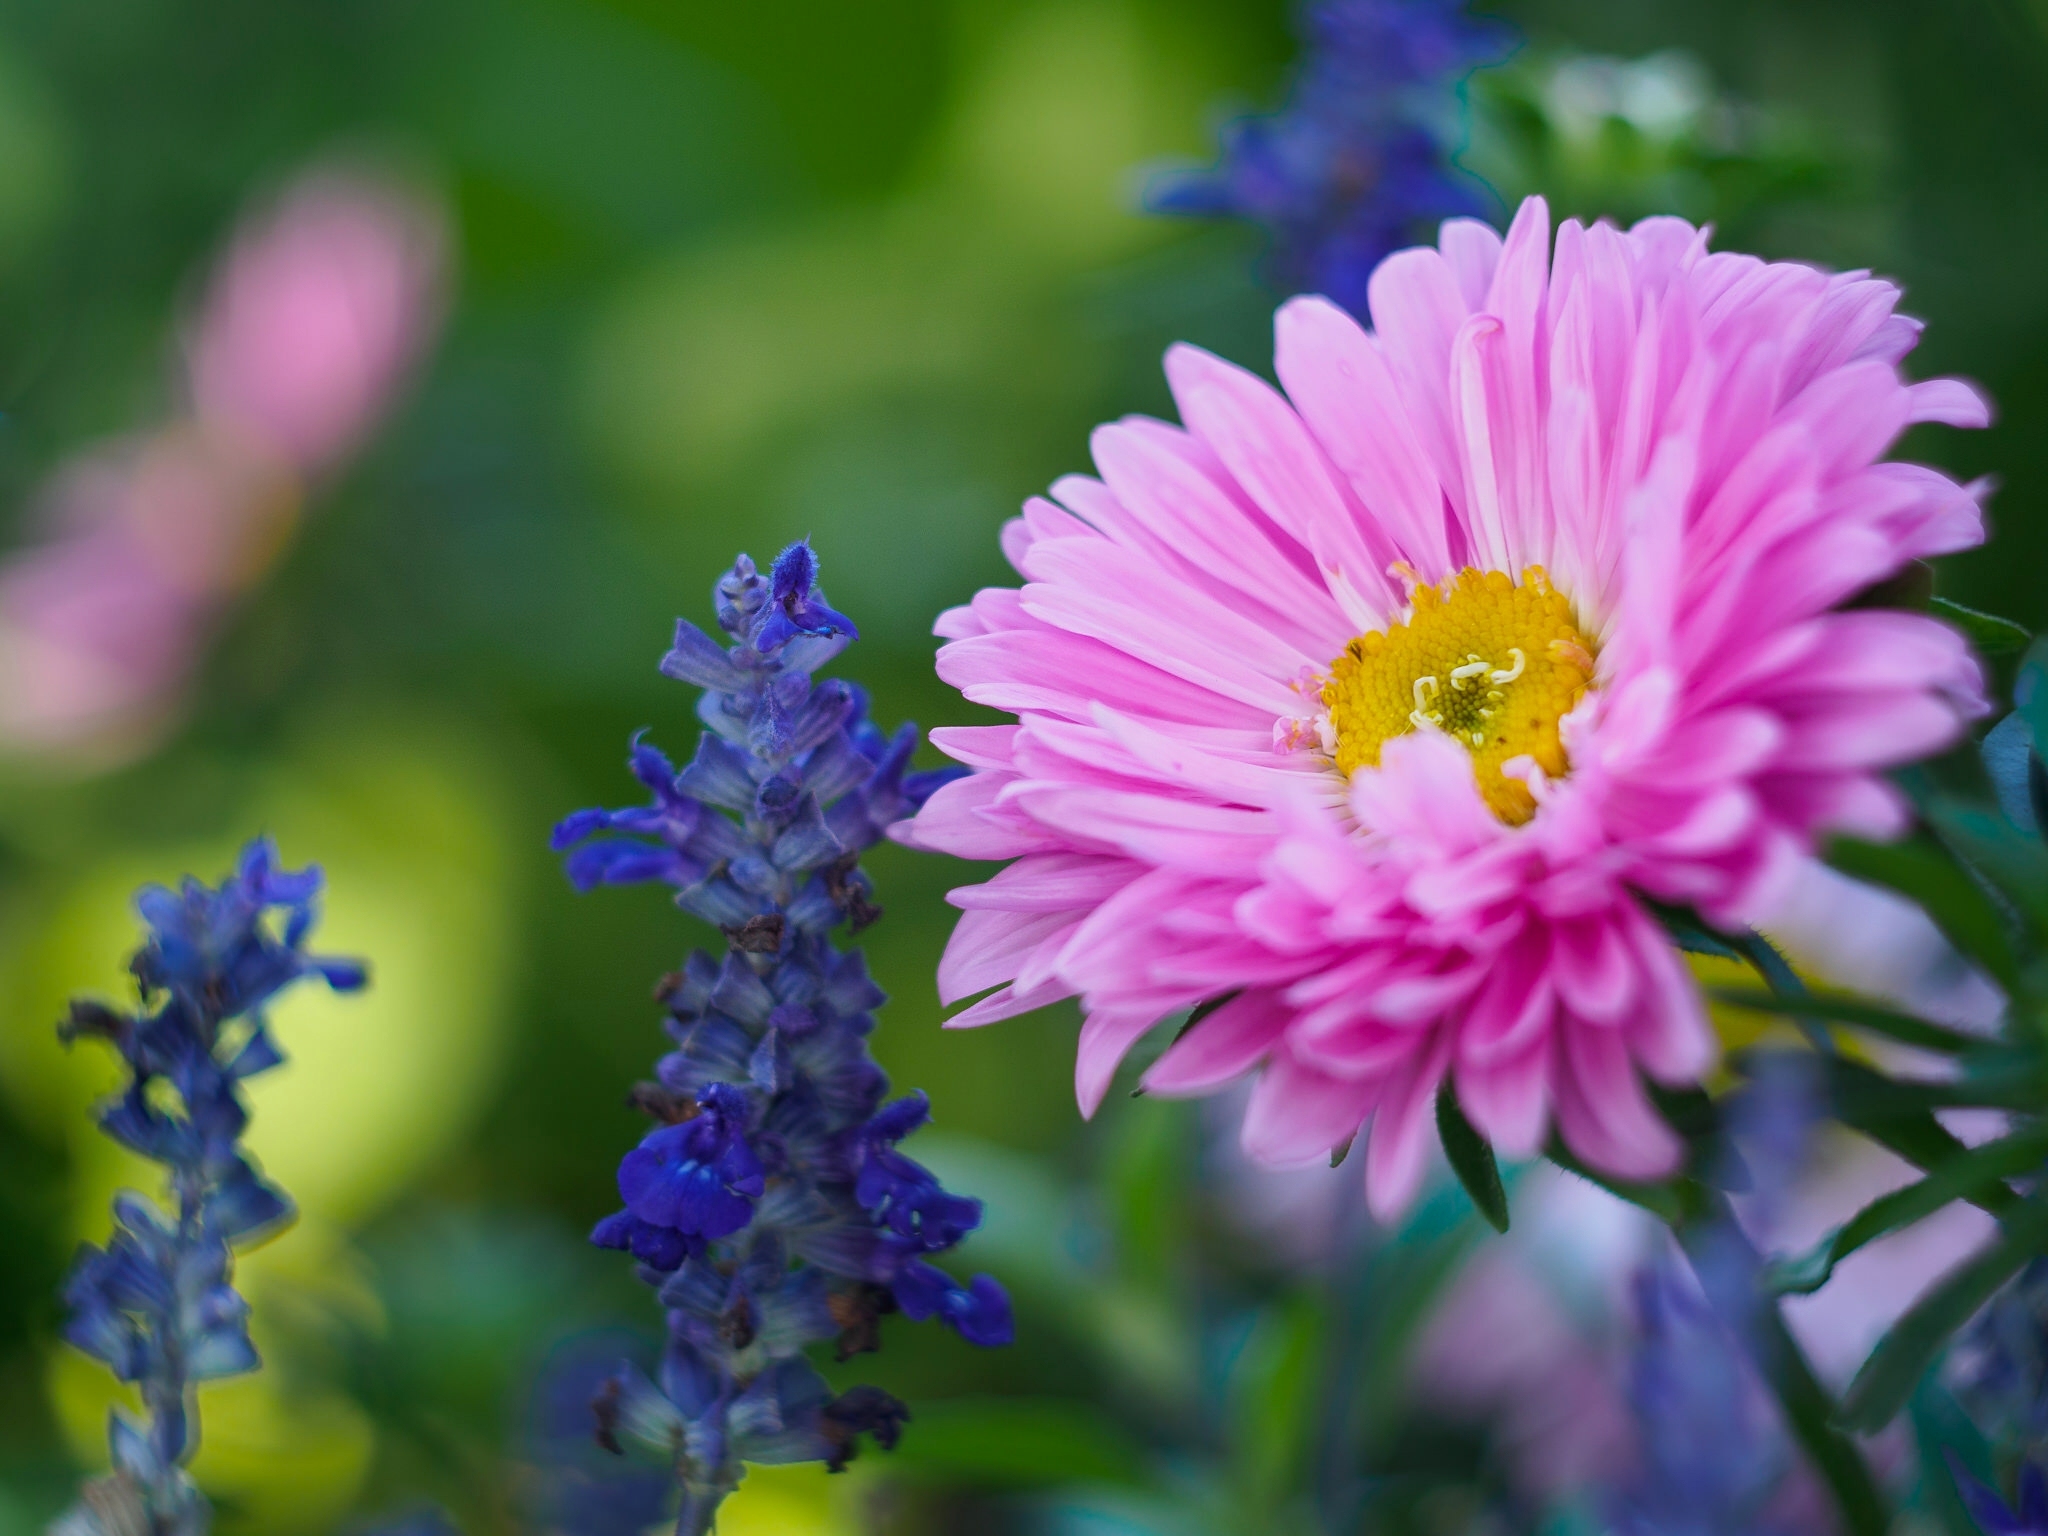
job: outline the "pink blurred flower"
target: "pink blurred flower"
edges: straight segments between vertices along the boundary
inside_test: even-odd
[[[445,241],[441,219],[414,195],[364,173],[326,169],[301,178],[270,209],[247,222],[220,263],[187,345],[192,408],[200,422],[245,432],[306,474],[322,470],[353,451],[374,422],[438,316]]]
[[[1514,1226],[1506,1238],[1481,1245],[1443,1293],[1415,1341],[1407,1375],[1421,1403],[1455,1420],[1490,1422],[1497,1446],[1518,1486],[1545,1499],[1560,1498],[1615,1479],[1629,1463],[1634,1432],[1622,1382],[1624,1355],[1632,1339],[1629,1280],[1645,1263],[1668,1251],[1669,1235],[1657,1219],[1548,1164],[1527,1169],[1516,1187]]]
[[[1704,234],[1675,219],[1560,229],[1553,259],[1547,208],[1531,198],[1506,239],[1469,220],[1446,223],[1440,246],[1396,253],[1371,280],[1374,333],[1322,299],[1296,299],[1278,313],[1276,365],[1288,395],[1196,348],[1175,347],[1166,368],[1185,426],[1129,418],[1094,434],[1098,479],[1067,477],[1004,532],[1023,590],[991,589],[941,618],[940,673],[976,702],[1017,712],[1019,724],[934,732],[938,745],[981,771],[940,791],[903,835],[922,846],[1014,865],[952,899],[966,909],[939,972],[947,1001],[999,988],[951,1022],[980,1025],[1078,992],[1086,1010],[1076,1090],[1091,1111],[1128,1047],[1170,1012],[1234,992],[1146,1073],[1152,1092],[1201,1094],[1261,1067],[1241,1133],[1250,1154],[1281,1166],[1318,1159],[1370,1122],[1366,1193],[1383,1214],[1406,1203],[1425,1167],[1434,1094],[1452,1076],[1471,1119],[1509,1156],[1533,1154],[1554,1127],[1588,1163],[1629,1178],[1664,1174],[1679,1152],[1636,1077],[1692,1081],[1714,1054],[1698,992],[1640,897],[1691,904],[1728,925],[1765,915],[1823,834],[1895,835],[1906,813],[1876,771],[1944,745],[1982,708],[1980,672],[1959,636],[1922,615],[1837,606],[1909,562],[1981,540],[1976,495],[1929,469],[1877,460],[1912,421],[1982,425],[1984,402],[1957,381],[1906,384],[1897,366],[1919,335],[1886,282],[1707,251]]]
[[[438,323],[444,240],[439,212],[415,194],[357,171],[321,169],[304,176],[235,235],[188,335],[190,414],[136,438],[87,453],[60,470],[38,496],[46,541],[0,567],[0,750],[97,767],[143,751],[175,715],[181,689],[223,605],[266,572],[290,540],[305,480],[336,468],[374,425]]]

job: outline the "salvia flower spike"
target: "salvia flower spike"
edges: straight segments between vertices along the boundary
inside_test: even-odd
[[[595,1227],[594,1243],[631,1252],[666,1312],[667,1344],[654,1381],[629,1366],[608,1380],[596,1403],[599,1441],[623,1453],[629,1441],[670,1464],[680,1491],[679,1533],[704,1533],[747,1462],[846,1464],[860,1432],[892,1446],[909,1410],[872,1387],[835,1395],[805,1356],[806,1347],[836,1338],[840,1358],[875,1347],[881,1313],[940,1318],[973,1344],[1005,1345],[1013,1332],[1007,1295],[985,1274],[964,1286],[929,1261],[980,1224],[981,1203],[948,1193],[897,1145],[929,1118],[922,1093],[884,1104],[888,1084],[865,1045],[881,995],[857,950],[841,953],[828,936],[843,921],[856,933],[881,914],[857,859],[893,823],[912,814],[952,772],[908,773],[915,727],[886,736],[872,724],[858,688],[811,676],[856,636],[854,625],[825,602],[807,543],[785,549],[765,578],[744,555],[715,585],[715,612],[728,646],[682,620],[661,671],[705,690],[697,711],[706,729],[682,770],[636,736],[628,764],[654,796],[644,807],[574,813],[554,833],[574,885],[666,882],[680,907],[724,932],[723,956],[697,952],[658,989],[675,1047],[631,1097],[658,1124],[619,1165],[620,1209]]]
[[[1444,218],[1490,212],[1484,185],[1455,167],[1451,134],[1462,116],[1462,83],[1474,69],[1505,59],[1518,40],[1505,24],[1468,14],[1461,0],[1316,0],[1301,11],[1307,48],[1282,111],[1232,121],[1223,131],[1220,161],[1212,168],[1163,176],[1150,188],[1147,201],[1153,212],[1250,221],[1268,234],[1267,275],[1283,291],[1322,293],[1362,318],[1367,312],[1367,281],[1384,256],[1424,236]]]
[[[318,867],[285,871],[269,838],[247,844],[233,873],[214,889],[188,877],[177,889],[146,885],[135,900],[150,935],[131,961],[142,1003],[134,1013],[76,999],[58,1032],[66,1042],[88,1035],[108,1041],[129,1069],[128,1083],[97,1112],[102,1131],[133,1151],[164,1166],[170,1198],[168,1209],[131,1190],[115,1199],[116,1230],[105,1248],[84,1246],[67,1281],[65,1338],[138,1388],[145,1414],[139,1422],[117,1408],[110,1418],[111,1472],[87,1485],[80,1503],[53,1527],[56,1536],[195,1536],[209,1528],[209,1506],[185,1469],[199,1446],[195,1388],[204,1381],[255,1370],[260,1363],[247,1331],[248,1306],[232,1286],[232,1250],[289,1222],[294,1208],[238,1145],[249,1118],[239,1084],[283,1061],[263,1012],[272,998],[301,977],[316,976],[338,991],[356,991],[367,979],[362,964],[304,953],[323,879]]]

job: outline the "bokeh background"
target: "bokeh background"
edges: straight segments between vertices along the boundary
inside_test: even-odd
[[[0,1536],[38,1531],[99,1454],[111,1386],[55,1340],[60,1275],[130,1169],[85,1115],[112,1062],[52,1033],[67,994],[119,990],[135,884],[190,869],[212,878],[256,829],[331,877],[323,947],[371,958],[365,997],[294,996],[277,1015],[290,1066],[255,1085],[253,1147],[305,1214],[241,1267],[269,1368],[204,1393],[201,1476],[231,1533],[336,1531],[439,1504],[473,1534],[548,1530],[549,1486],[587,1458],[573,1390],[584,1360],[653,1337],[652,1305],[619,1258],[582,1244],[640,1127],[621,1095],[661,1049],[650,984],[704,936],[649,889],[573,896],[545,848],[549,825],[572,807],[634,798],[621,761],[630,731],[688,750],[691,695],[654,671],[676,613],[707,620],[709,584],[734,553],[812,537],[832,600],[865,634],[836,670],[870,686],[883,721],[972,718],[930,675],[933,614],[1004,575],[994,533],[1023,497],[1084,462],[1093,422],[1168,407],[1157,358],[1178,337],[1265,369],[1273,298],[1254,278],[1258,234],[1142,214],[1146,174],[1206,158],[1217,122],[1279,101],[1295,41],[1281,0],[787,0],[761,7],[679,0],[17,1],[0,10],[0,773]],[[991,1354],[898,1322],[883,1352],[844,1369],[912,1399],[904,1447],[833,1480],[812,1466],[752,1478],[720,1529],[746,1533],[1487,1530],[1573,1518],[1570,1478],[1524,1478],[1530,1445],[1492,1388],[1431,1397],[1414,1364],[1444,1294],[1539,1284],[1463,1273],[1479,1239],[1453,1192],[1394,1235],[1364,1227],[1345,1175],[1269,1182],[1238,1167],[1196,1110],[1113,1097],[1092,1126],[1073,1110],[1069,1010],[945,1035],[932,979],[961,867],[887,847],[870,864],[888,915],[866,938],[889,1004],[874,1045],[898,1084],[931,1092],[937,1121],[918,1149],[992,1212],[963,1255],[1017,1293],[1019,1346]],[[1980,380],[2002,413],[1986,434],[1931,433],[1908,451],[1999,480],[1996,545],[1942,570],[1947,595],[2048,624],[2048,4],[2041,0],[1502,0],[1526,46],[1469,86],[1467,164],[1510,200],[1540,186],[1564,213],[1711,217],[1728,245],[1898,276],[1930,329],[1914,368]],[[317,325],[325,281],[384,329],[289,421],[262,420],[265,303]],[[1627,1234],[1598,1211],[1550,1242],[1546,1283],[1597,1333],[1599,1257]],[[336,218],[356,268],[294,267],[293,220]],[[76,633],[105,611],[135,620],[124,650],[80,656]],[[156,552],[110,588],[111,550]]]

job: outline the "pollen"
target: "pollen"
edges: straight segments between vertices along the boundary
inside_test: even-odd
[[[1335,764],[1346,777],[1361,766],[1377,766],[1385,740],[1425,728],[1439,729],[1469,751],[1480,791],[1497,816],[1513,825],[1532,818],[1537,805],[1525,779],[1504,774],[1501,765],[1526,756],[1549,778],[1562,778],[1570,769],[1558,725],[1592,685],[1595,647],[1575,625],[1569,600],[1552,586],[1542,566],[1529,566],[1518,583],[1505,573],[1467,568],[1438,585],[1415,585],[1410,617],[1385,629],[1360,635],[1334,660],[1320,694],[1335,733]]]

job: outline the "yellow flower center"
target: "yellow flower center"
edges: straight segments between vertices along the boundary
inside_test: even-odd
[[[1575,625],[1568,599],[1551,586],[1543,567],[1531,565],[1518,583],[1502,572],[1467,568],[1437,586],[1417,585],[1412,593],[1413,614],[1405,621],[1356,637],[1335,660],[1320,694],[1335,732],[1337,766],[1347,777],[1360,766],[1377,766],[1384,741],[1432,724],[1469,750],[1480,791],[1496,815],[1509,824],[1523,824],[1535,814],[1536,802],[1524,781],[1501,773],[1501,764],[1527,756],[1550,777],[1562,777],[1569,768],[1558,725],[1591,685],[1595,647]]]

